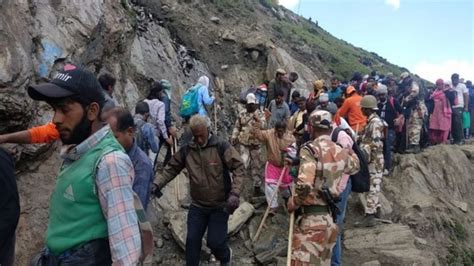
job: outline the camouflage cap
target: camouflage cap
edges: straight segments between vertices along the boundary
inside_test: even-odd
[[[329,129],[332,127],[332,116],[328,111],[322,110],[315,110],[309,115],[308,120],[310,125],[314,127]]]

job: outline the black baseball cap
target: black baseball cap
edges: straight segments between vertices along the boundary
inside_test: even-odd
[[[96,101],[102,108],[105,101],[105,97],[100,84],[94,74],[89,71],[74,65],[69,64],[64,67],[63,71],[59,71],[50,82],[36,85],[32,85],[28,87],[28,94],[32,99],[40,101],[50,101],[55,99],[76,96],[78,96],[84,100],[89,104]]]

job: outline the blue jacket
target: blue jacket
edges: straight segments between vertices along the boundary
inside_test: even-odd
[[[199,107],[199,112],[197,112],[201,115],[207,116],[207,112],[205,106],[206,105],[212,105],[214,101],[214,97],[212,97],[209,95],[209,91],[207,87],[203,86],[200,86],[199,89],[198,99]]]

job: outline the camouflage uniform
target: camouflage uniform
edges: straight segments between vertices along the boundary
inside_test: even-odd
[[[296,205],[302,206],[302,215],[296,220],[294,228],[291,265],[330,265],[332,249],[336,241],[338,229],[329,212],[326,201],[318,194],[325,181],[334,197],[339,195],[337,187],[338,182],[342,177],[343,173],[350,174],[355,174],[359,169],[359,161],[356,155],[349,150],[342,148],[331,141],[330,136],[324,135],[312,141],[305,144],[300,152],[300,166],[297,180],[295,186],[295,194],[293,198]],[[314,118],[316,112],[323,112],[329,115],[329,120],[331,120],[330,114],[326,111],[314,111],[310,116],[309,121],[314,126],[314,122],[319,117]],[[317,207],[319,210],[310,209]]]
[[[261,174],[262,170],[261,149],[260,150],[261,145],[260,141],[253,137],[255,136],[251,133],[254,125],[256,123],[253,117],[257,115],[260,119],[263,126],[265,122],[265,118],[263,112],[258,109],[253,113],[249,113],[245,109],[240,111],[239,116],[235,124],[232,135],[232,139],[238,140],[240,154],[246,170],[250,172],[249,173],[253,180],[255,187],[260,187],[262,183],[262,179]]]
[[[369,116],[367,125],[361,138],[360,147],[366,157],[368,164],[368,168],[370,175],[370,191],[366,195],[367,206],[365,206],[365,214],[375,214],[376,209],[380,207],[379,196],[384,167],[383,146],[383,135],[385,124],[377,114],[374,113]]]
[[[427,113],[427,109],[423,101],[419,101],[417,107],[413,109],[411,113],[407,124],[408,142],[409,145],[419,145],[420,143],[421,132],[423,125],[423,121],[424,117]]]
[[[412,146],[416,146],[420,145],[421,132],[423,125],[424,117],[428,112],[428,111],[423,101],[419,99],[419,88],[417,84],[413,82],[411,89],[410,94],[404,99],[403,104],[404,105],[412,101],[416,101],[415,107],[411,110],[409,118],[406,127],[408,140],[408,144]]]

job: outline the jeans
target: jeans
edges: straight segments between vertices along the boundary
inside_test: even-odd
[[[342,265],[342,237],[344,226],[344,221],[347,204],[349,196],[350,195],[352,186],[351,179],[349,178],[345,189],[340,196],[341,200],[336,204],[340,210],[340,212],[336,219],[337,224],[339,229],[335,245],[333,249],[332,254],[331,265],[333,266],[338,265]]]
[[[451,129],[452,135],[454,142],[454,144],[460,144],[463,138],[462,121],[462,116],[463,108],[459,107],[453,108]]]
[[[164,160],[162,166],[163,164],[163,167],[167,165],[167,164],[171,158],[171,145],[167,143],[163,136],[160,135],[159,140],[160,146],[159,144],[157,153],[158,155],[160,151],[163,146],[165,146],[167,151],[166,152]]]
[[[64,266],[79,266],[112,265],[111,254],[109,244],[109,242],[107,238],[93,240],[76,249],[71,250],[67,250],[57,257],[50,253],[49,248],[44,248],[42,252],[33,259],[30,265],[35,266],[55,266],[59,265]]]
[[[201,248],[202,244],[202,239],[207,228],[207,245],[211,250],[212,254],[222,263],[228,263],[230,260],[230,250],[228,246],[227,239],[228,221],[229,215],[223,207],[215,208],[201,208],[191,204],[188,214],[187,224],[186,251],[186,265],[189,266],[199,265]]]
[[[392,162],[392,147],[395,140],[396,134],[394,129],[388,129],[386,139],[385,137],[383,150],[384,156],[384,168],[388,170],[389,171],[391,170]]]
[[[11,236],[6,239],[1,239],[0,242],[0,265],[3,266],[12,266],[14,265],[15,253],[15,234],[12,234]],[[15,228],[11,228],[14,230],[15,232]]]

